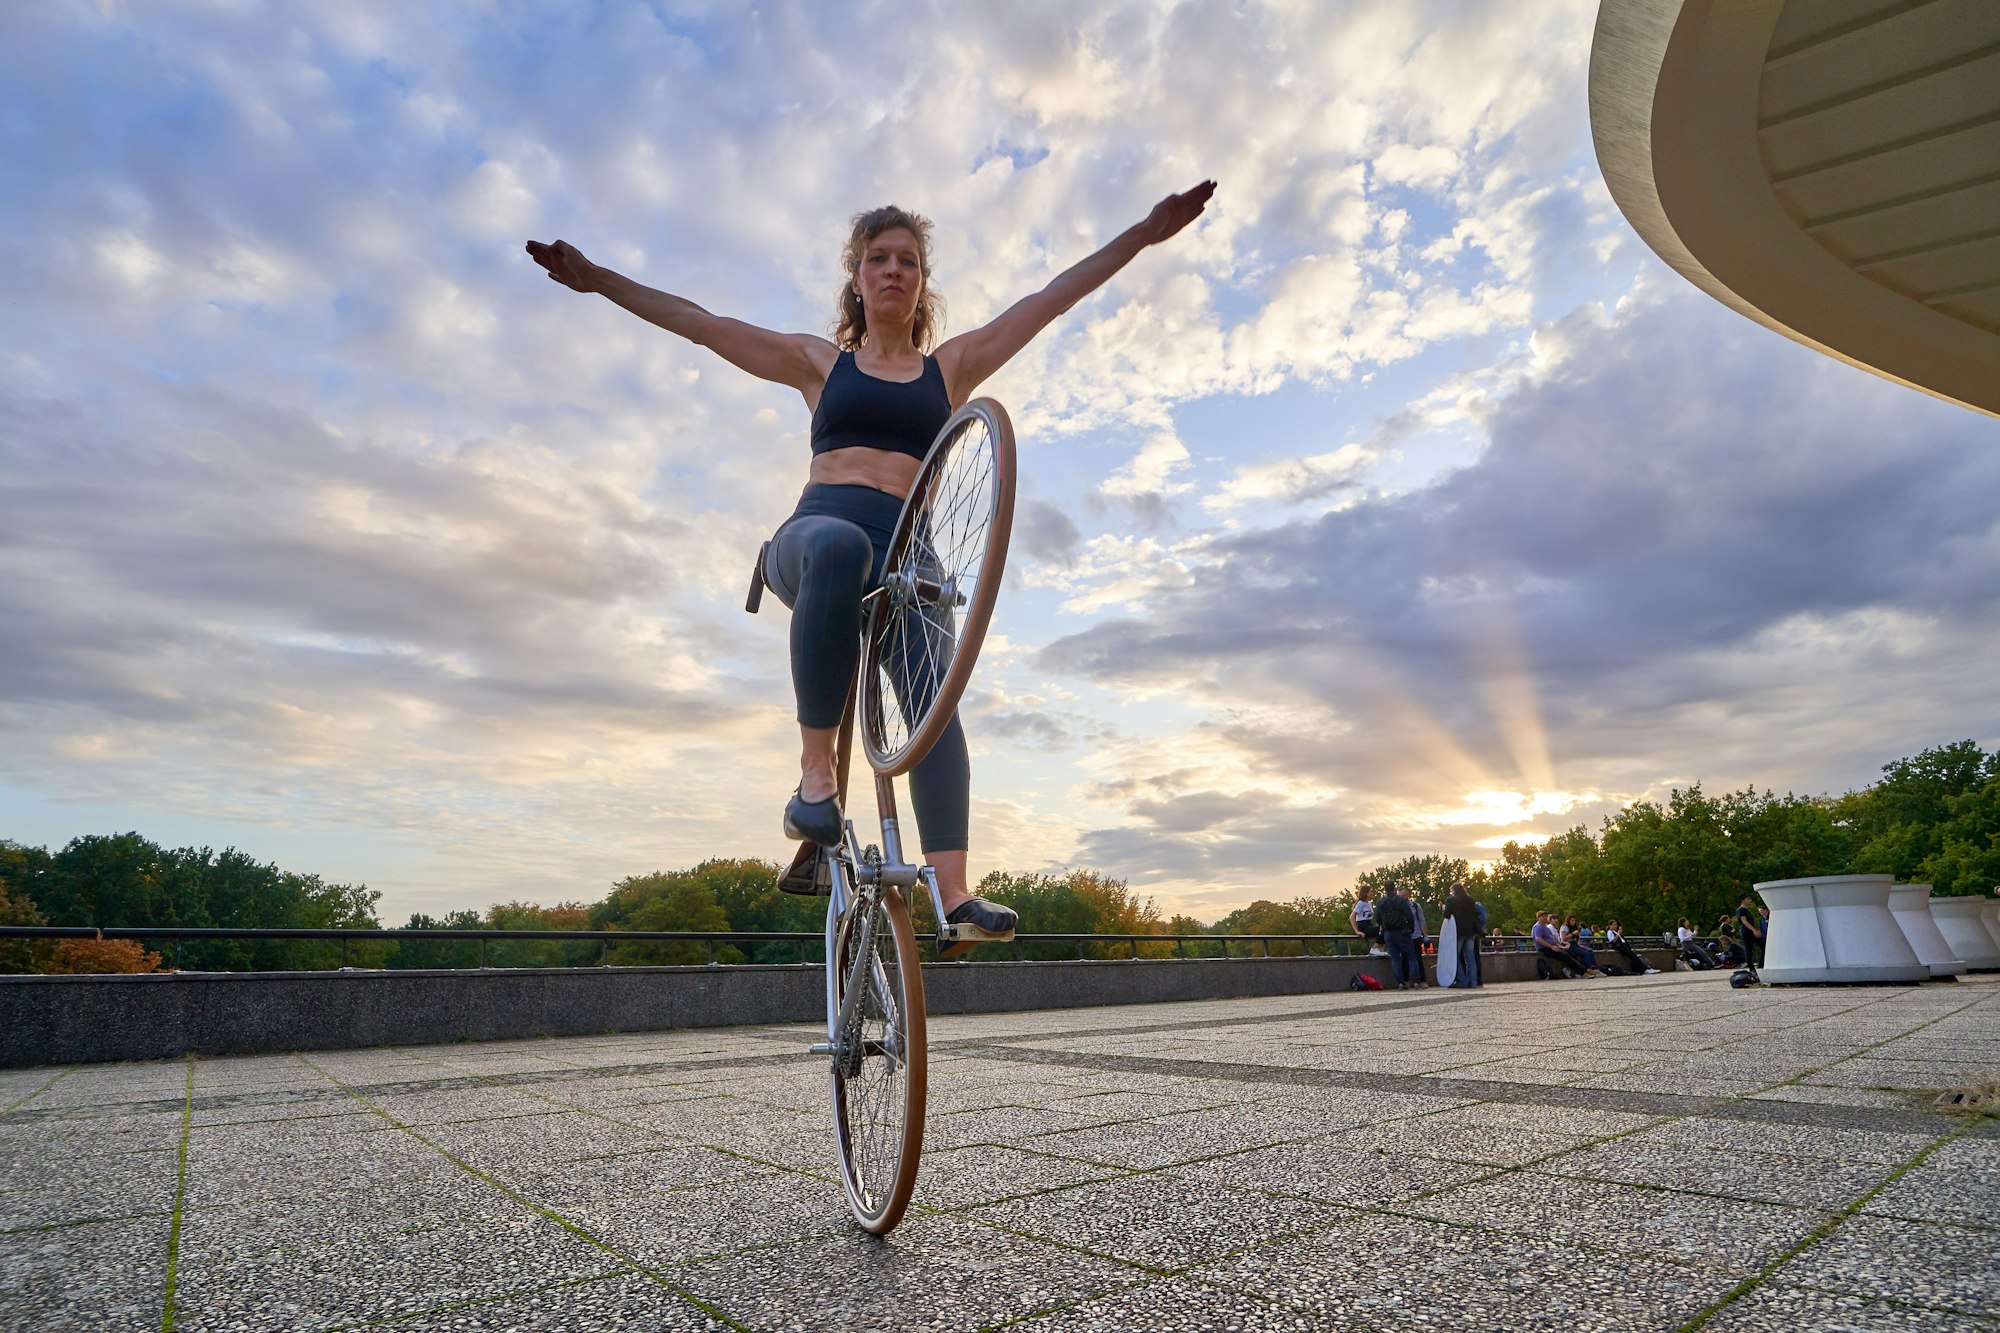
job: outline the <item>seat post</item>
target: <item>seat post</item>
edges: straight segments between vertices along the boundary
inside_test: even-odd
[[[912,888],[917,880],[916,868],[906,861],[901,841],[893,778],[878,772],[875,776],[876,801],[882,824],[884,864],[881,868],[884,882],[901,889]]]

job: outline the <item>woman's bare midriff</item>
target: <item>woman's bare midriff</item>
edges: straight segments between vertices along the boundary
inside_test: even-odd
[[[818,484],[861,485],[884,491],[901,498],[906,497],[921,466],[921,460],[896,452],[863,447],[848,447],[813,456],[809,475],[810,482]]]

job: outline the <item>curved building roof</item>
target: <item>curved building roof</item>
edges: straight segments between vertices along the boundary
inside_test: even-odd
[[[1875,373],[1990,414],[2000,415],[2000,0],[1602,0],[1589,70],[1591,117],[1598,158],[1614,198],[1642,238],[1675,269],[1725,304],[1789,337]]]

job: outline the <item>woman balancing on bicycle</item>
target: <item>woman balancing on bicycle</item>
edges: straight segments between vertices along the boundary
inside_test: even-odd
[[[1145,219],[982,327],[952,337],[928,352],[941,324],[942,300],[931,284],[930,221],[891,205],[855,216],[847,244],[835,337],[777,333],[726,317],[593,264],[568,242],[528,243],[526,249],[553,279],[579,292],[602,294],[633,314],[703,346],[756,377],[796,388],[812,411],[809,485],[766,549],[762,577],[792,611],[790,654],[802,740],[801,780],[784,813],[786,835],[824,846],[842,841],[843,819],[837,800],[836,743],[850,681],[859,663],[863,595],[879,581],[891,532],[924,457],[949,415],[1050,323],[1112,277],[1144,248],[1172,237],[1200,214],[1215,188],[1209,181],[1159,202]],[[965,734],[954,716],[938,742],[911,771],[911,795],[926,860],[934,869],[948,921],[977,936],[1007,938],[1016,924],[1013,910],[970,895],[967,886],[969,767]]]

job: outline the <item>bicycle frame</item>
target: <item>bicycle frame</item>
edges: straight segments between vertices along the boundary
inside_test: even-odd
[[[862,988],[850,986],[842,998],[836,964],[840,935],[853,917],[865,933],[874,930],[875,913],[855,909],[868,907],[886,888],[906,892],[921,883],[929,895],[939,927],[938,942],[940,949],[951,941],[954,930],[945,924],[945,913],[934,869],[916,866],[904,860],[892,778],[877,774],[876,788],[883,838],[881,849],[859,846],[852,819],[846,821],[844,844],[821,851],[829,878],[829,898],[825,929],[826,985],[828,1023],[827,1042],[812,1045],[811,1053],[827,1054],[837,1063],[850,1056],[847,1045]],[[874,957],[866,933],[849,956]],[[886,988],[887,982],[877,966],[876,984]]]

